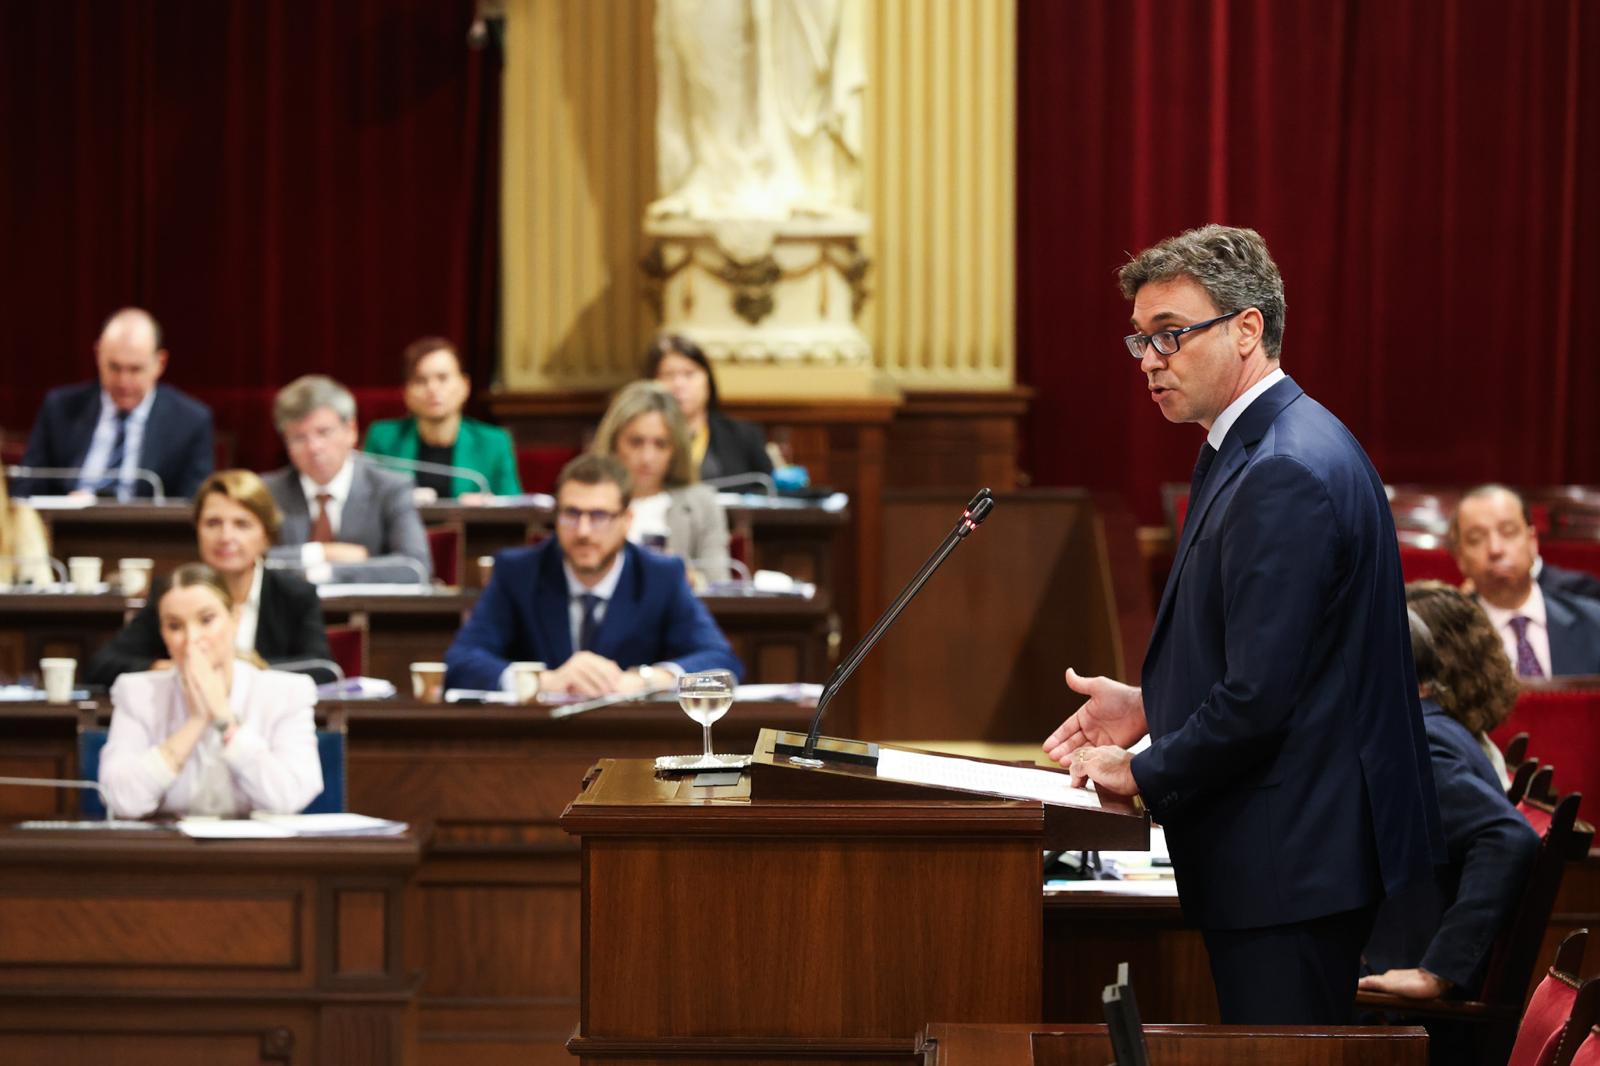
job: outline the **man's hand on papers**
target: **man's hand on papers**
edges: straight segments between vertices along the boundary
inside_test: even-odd
[[[1122,748],[1130,747],[1146,733],[1147,729],[1141,690],[1103,676],[1084,678],[1070,668],[1064,674],[1068,688],[1090,698],[1044,742],[1043,747],[1051,759],[1063,766],[1071,768],[1067,760],[1075,749],[1088,745],[1110,745]]]
[[[1132,753],[1123,748],[1112,745],[1077,747],[1063,764],[1071,771],[1073,785],[1081,787],[1085,779],[1093,780],[1098,790],[1130,796],[1138,793],[1138,786],[1131,770]]]
[[[364,545],[339,542],[331,542],[324,545],[324,557],[326,562],[338,564],[358,563],[366,561],[369,557],[369,552]]]
[[[555,670],[547,672],[541,676],[541,690],[566,693],[586,697],[597,697],[622,691],[625,683],[625,672],[613,661],[589,651],[579,651]]]
[[[1436,998],[1443,995],[1451,986],[1450,982],[1424,969],[1395,969],[1362,977],[1358,981],[1358,990],[1387,993],[1406,998],[1423,999]]]

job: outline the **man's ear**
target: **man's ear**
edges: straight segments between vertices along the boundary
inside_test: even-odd
[[[1233,321],[1238,339],[1238,350],[1241,358],[1247,358],[1264,345],[1264,317],[1259,309],[1252,306],[1242,311]]]

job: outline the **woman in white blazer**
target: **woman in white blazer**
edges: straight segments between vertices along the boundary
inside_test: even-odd
[[[108,738],[100,759],[99,780],[112,813],[120,817],[141,817],[156,813],[239,816],[255,810],[289,814],[301,810],[323,790],[313,715],[315,687],[307,676],[263,670],[238,658],[234,646],[237,612],[224,578],[204,563],[179,566],[159,604],[160,628],[174,665],[170,669],[123,674],[111,688],[113,711]]]
[[[668,391],[654,381],[635,381],[618,390],[598,428],[590,450],[619,459],[633,480],[629,540],[649,546],[660,544],[667,552],[685,559],[692,576],[721,581],[729,577],[729,530],[726,516],[713,488],[698,483],[698,473],[692,461],[689,435],[681,409]]]

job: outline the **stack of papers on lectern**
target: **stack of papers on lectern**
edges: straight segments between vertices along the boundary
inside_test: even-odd
[[[178,827],[184,834],[197,839],[244,839],[395,836],[403,834],[408,828],[407,823],[348,813],[277,815],[258,812],[248,819],[225,819],[190,816],[179,820]]]
[[[1101,805],[1092,791],[1071,786],[1068,773],[1043,768],[1003,765],[951,756],[889,748],[882,748],[876,770],[878,778],[979,792],[1014,799],[1027,799],[1086,808],[1097,808]]]

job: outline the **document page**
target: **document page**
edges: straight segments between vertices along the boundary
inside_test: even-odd
[[[1100,804],[1094,793],[1086,789],[1071,787],[1067,773],[1022,766],[1003,766],[956,757],[880,748],[877,770],[878,778],[914,783],[957,788],[1015,799],[1028,799],[1097,810]]]

